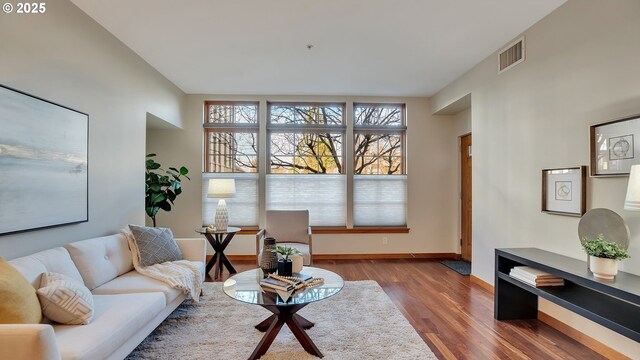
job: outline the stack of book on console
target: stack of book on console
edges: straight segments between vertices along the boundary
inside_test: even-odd
[[[509,276],[532,286],[538,287],[549,286],[564,286],[564,281],[561,277],[547,273],[543,271],[531,267],[525,266],[516,266],[511,269]]]

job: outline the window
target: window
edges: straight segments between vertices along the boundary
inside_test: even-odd
[[[230,215],[230,223],[241,226],[254,226],[258,224],[258,104],[253,102],[205,102],[205,109],[204,134],[205,138],[204,145],[205,150],[203,180],[203,224],[211,223],[214,216],[218,200],[207,198],[208,180],[212,178],[231,178],[236,180],[236,193],[234,197],[226,200]]]
[[[231,224],[241,226],[259,226],[259,214],[269,209],[309,209],[311,226],[406,226],[407,185],[406,164],[406,121],[404,104],[354,103],[352,114],[346,114],[347,103],[300,103],[266,102],[266,119],[259,119],[258,102],[205,102],[204,135],[203,210],[203,224],[212,223],[218,199],[207,199],[208,178],[232,178],[236,180],[236,197],[227,200]]]
[[[344,141],[346,129],[344,117],[344,105],[319,103],[302,104],[268,103],[268,146],[269,169],[266,178],[266,209],[308,209],[310,213],[310,224],[316,226],[346,226],[346,187]]]
[[[206,102],[205,106],[206,112],[206,121],[204,125],[206,139],[205,144],[205,172],[227,172],[236,173],[257,172],[258,132],[258,105],[254,103],[240,103]]]
[[[406,190],[405,141],[406,133],[404,104],[354,104],[354,195],[353,200],[354,226],[400,226],[406,225]]]

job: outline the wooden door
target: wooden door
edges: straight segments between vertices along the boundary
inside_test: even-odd
[[[472,255],[472,134],[462,136],[460,141],[461,161],[461,255],[462,259],[470,262]]]

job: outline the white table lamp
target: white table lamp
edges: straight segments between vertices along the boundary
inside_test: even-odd
[[[625,200],[624,207],[625,210],[640,211],[640,165],[633,165],[631,168]]]
[[[208,185],[208,189],[207,198],[218,198],[220,199],[217,206],[214,225],[216,227],[216,231],[226,231],[228,226],[228,212],[224,198],[229,198],[234,196],[235,192],[235,179],[210,179]]]

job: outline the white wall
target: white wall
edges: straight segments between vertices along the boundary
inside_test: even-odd
[[[473,275],[493,284],[494,249],[502,247],[536,247],[584,260],[577,234],[578,218],[540,213],[541,169],[566,166],[585,165],[589,164],[588,125],[640,112],[640,74],[638,70],[640,26],[636,16],[640,13],[640,2],[633,0],[600,1],[596,0],[571,0],[524,33],[526,40],[526,61],[501,75],[497,75],[497,54],[493,54],[433,97],[433,110],[437,111],[468,93],[472,94],[472,127],[474,147],[473,174]],[[622,261],[620,269],[640,275],[640,215],[623,210],[627,177],[588,179],[587,208],[605,207],[618,212],[629,224],[632,235],[630,250],[632,260]],[[640,344],[595,325],[590,328],[586,320],[541,300],[542,310],[629,355],[640,354]]]
[[[471,133],[472,127],[471,110],[472,109],[468,108],[461,111],[454,116],[455,126],[455,134],[458,136],[467,135],[465,134]]]
[[[408,129],[407,136],[408,154],[407,158],[408,172],[408,225],[411,230],[409,234],[374,234],[370,235],[354,234],[314,235],[314,252],[319,254],[408,253],[448,253],[457,252],[457,242],[456,201],[457,197],[456,168],[450,165],[456,161],[457,146],[453,123],[449,118],[430,115],[430,104],[427,98],[397,98],[294,96],[237,96],[189,95],[183,132],[153,130],[148,133],[148,151],[158,153],[161,164],[186,165],[194,174],[191,181],[184,183],[184,193],[177,199],[175,208],[169,213],[161,213],[157,218],[159,226],[170,226],[177,236],[192,237],[197,235],[194,230],[202,225],[201,176],[197,173],[202,170],[203,122],[203,105],[205,100],[252,100],[261,102],[261,114],[265,115],[265,101],[305,101],[366,102],[385,101],[406,103]],[[255,254],[255,237],[245,235],[234,238],[228,249],[230,254]],[[388,236],[388,245],[382,245],[382,236]]]
[[[0,236],[0,256],[12,258],[82,239],[114,233],[129,223],[142,223],[144,219],[144,185],[142,175],[144,171],[145,127],[147,112],[181,127],[185,95],[176,87],[69,1],[63,0],[46,1],[46,14],[0,14],[0,83],[89,114],[89,222],[11,235]],[[63,211],[63,204],[51,204],[51,211]]]

